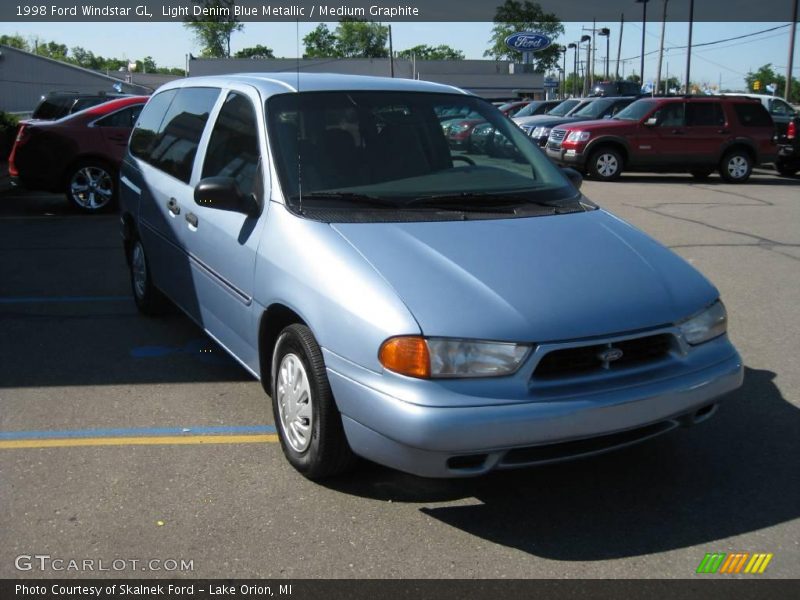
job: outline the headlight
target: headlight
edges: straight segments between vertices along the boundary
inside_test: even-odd
[[[547,127],[537,127],[533,130],[532,137],[539,138],[548,137],[550,133],[551,129]]]
[[[418,336],[398,336],[386,340],[382,345],[379,352],[379,360],[385,368],[401,374],[419,378],[461,378],[502,376],[514,373],[522,363],[530,351],[530,345],[512,343],[457,339],[451,338],[425,338]]]
[[[589,140],[591,134],[587,131],[571,131],[567,136],[566,141],[571,142],[584,142]]]
[[[717,302],[702,312],[679,323],[678,325],[684,337],[689,344],[696,345],[710,340],[724,334],[727,329],[727,316],[725,307],[721,301]]]

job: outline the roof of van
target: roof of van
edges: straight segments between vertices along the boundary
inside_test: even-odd
[[[262,73],[244,73],[184,78],[164,85],[161,89],[192,86],[222,86],[232,83],[239,83],[252,85],[267,96],[279,93],[296,92],[348,90],[407,91],[454,93],[469,95],[469,93],[457,87],[425,81],[400,78],[379,77],[325,73],[264,72]]]

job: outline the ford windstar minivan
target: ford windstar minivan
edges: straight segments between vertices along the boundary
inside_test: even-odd
[[[742,363],[726,334],[727,314],[715,287],[685,261],[640,231],[598,207],[580,193],[580,175],[554,166],[520,129],[486,101],[453,87],[419,81],[321,74],[267,73],[184,79],[162,87],[150,99],[135,126],[121,171],[122,230],[136,304],[145,315],[157,314],[168,298],[262,382],[271,399],[275,424],[287,460],[306,477],[317,479],[347,471],[359,456],[420,476],[454,477],[575,458],[626,446],[710,417],[720,396],[742,385]],[[468,154],[449,145],[441,123],[450,114],[473,114],[491,125],[513,151],[503,158]]]

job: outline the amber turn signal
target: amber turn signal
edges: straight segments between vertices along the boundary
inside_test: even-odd
[[[431,374],[430,359],[427,344],[424,338],[416,336],[401,336],[388,339],[382,345],[379,352],[379,361],[386,369],[405,375],[418,378],[429,378]]]

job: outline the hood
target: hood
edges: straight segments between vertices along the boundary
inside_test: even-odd
[[[571,126],[573,122],[582,130],[597,130],[601,129],[610,131],[625,130],[630,130],[632,126],[637,126],[637,121],[607,119],[585,120],[575,119],[570,121],[565,121],[559,125]]]
[[[539,342],[581,338],[649,328],[676,322],[694,313],[716,300],[718,292],[703,276],[681,258],[640,231],[604,211],[598,210],[584,213],[525,218],[447,222],[334,224],[330,225],[356,249],[390,285],[413,314],[425,335],[498,340]]]

